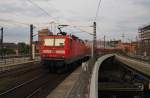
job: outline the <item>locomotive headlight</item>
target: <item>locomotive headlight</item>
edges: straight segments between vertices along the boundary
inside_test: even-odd
[[[64,54],[66,52],[63,50],[56,50],[56,53],[60,54]]]

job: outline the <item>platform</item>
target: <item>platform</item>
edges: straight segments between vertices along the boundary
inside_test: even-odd
[[[78,68],[67,77],[62,83],[57,86],[57,88],[52,91],[46,98],[67,98],[67,97],[72,90],[75,84],[78,80],[79,77],[82,70],[81,66]]]
[[[127,64],[127,68],[128,67],[142,74],[144,75],[142,76],[145,76],[149,78],[150,78],[150,64],[146,63],[147,62],[142,62],[138,60],[132,59],[122,56],[117,55],[116,54],[115,59],[125,64],[126,66]]]

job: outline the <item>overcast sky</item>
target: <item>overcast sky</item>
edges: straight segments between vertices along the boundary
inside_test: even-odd
[[[44,12],[34,5],[32,4],[27,0],[0,0],[0,26],[4,26],[4,41],[7,42],[19,42],[17,41],[28,42],[29,40],[29,26],[27,25],[21,24],[21,23],[25,23],[30,24],[32,23],[36,25],[36,27],[35,32],[42,28],[50,28],[50,24],[47,24],[53,21],[60,24],[68,24],[72,26],[72,27],[68,27],[64,29],[64,30],[74,34],[84,39],[89,39],[93,38],[89,35],[85,33],[83,33],[83,31],[86,31],[92,33],[92,28],[88,26],[91,26],[95,16],[97,7],[99,0],[32,0],[34,3],[38,5],[49,13],[49,16]],[[97,20],[97,35],[98,39],[102,39],[104,35],[106,35],[106,39],[110,40],[117,39],[122,39],[121,35],[125,34],[125,40],[135,40],[135,39],[138,34],[138,28],[148,24],[150,23],[150,19],[148,19],[150,16],[150,0],[102,0]],[[73,26],[80,26],[76,30]],[[11,21],[16,21],[20,23],[18,23],[14,23]],[[77,30],[82,28],[82,32],[79,30]],[[5,21],[9,21],[9,23],[7,22]],[[55,29],[52,30],[55,31]]]

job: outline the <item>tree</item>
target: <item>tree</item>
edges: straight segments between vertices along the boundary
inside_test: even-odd
[[[19,43],[18,44],[18,49],[20,54],[29,54],[29,45],[25,44],[27,43],[21,42]]]
[[[0,49],[0,54],[7,55],[11,54],[15,54],[15,53],[14,49],[6,48],[1,49],[3,48]]]

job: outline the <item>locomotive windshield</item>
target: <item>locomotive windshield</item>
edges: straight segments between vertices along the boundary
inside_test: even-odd
[[[64,46],[65,42],[65,39],[64,39],[59,38],[55,39],[55,46]]]
[[[44,39],[44,45],[47,46],[53,46],[54,44],[54,39],[50,38],[52,39]]]
[[[61,47],[65,45],[65,39],[63,38],[47,38],[49,39],[44,39],[44,45],[47,46],[61,46]]]

